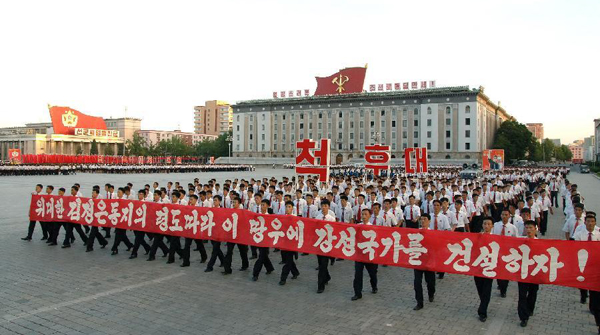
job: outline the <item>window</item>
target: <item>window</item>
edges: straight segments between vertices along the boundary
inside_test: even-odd
[[[253,121],[253,115],[250,115],[250,121]]]
[[[265,151],[265,144],[262,144],[261,147],[262,151]]]
[[[240,131],[240,127],[241,126],[237,125],[237,131]]]
[[[431,107],[428,107],[427,110],[427,114],[430,115],[432,114],[432,110]]]
[[[338,143],[338,150],[342,150],[342,143]]]
[[[294,131],[295,129],[295,123],[291,123],[291,130]]]
[[[427,143],[427,149],[430,150],[431,150],[431,143]]]
[[[265,134],[263,134],[265,133],[261,134],[261,138],[264,142],[265,138]]]
[[[241,135],[237,134],[237,141],[240,141],[240,136]],[[275,133],[275,135],[276,135],[276,134]]]
[[[403,149],[406,149],[407,148],[407,144],[405,141],[402,146],[403,146]]]
[[[392,127],[396,127],[396,121],[394,120],[392,120]]]
[[[364,133],[361,132],[359,137],[362,141],[364,138]]]
[[[282,120],[286,120],[286,116],[284,113],[282,116]]]
[[[403,116],[406,117],[407,115],[407,109],[404,109],[403,112]]]
[[[419,147],[418,143],[414,142],[416,143],[413,143],[413,146],[414,148]]]
[[[415,107],[414,111],[414,115],[418,115],[418,111],[419,112],[417,107],[416,109]]]
[[[265,131],[265,126],[263,123],[261,126],[262,131]]]
[[[339,118],[342,118],[343,116],[342,112],[338,112],[340,113],[338,114]]]
[[[392,142],[392,150],[394,150],[395,152],[396,148],[396,143],[394,142]]]
[[[353,140],[354,138],[354,133],[350,133],[349,136],[350,140]]]
[[[364,117],[364,110],[360,110],[360,117]]]
[[[319,112],[318,117],[320,119],[322,119],[322,115],[323,116],[321,112]]]
[[[374,121],[372,121],[371,120],[370,125],[371,128],[374,127]]]
[[[253,125],[250,125],[249,128],[250,131],[253,131]]]
[[[360,145],[360,150],[364,150],[364,143],[361,142],[359,145]]]
[[[466,118],[465,121],[465,125],[470,125],[471,124],[470,119],[471,118]]]
[[[277,140],[278,136],[277,132],[276,134],[275,132],[273,135],[274,140]],[[239,135],[237,136],[239,137]],[[237,139],[239,140],[239,138]]]
[[[322,123],[319,122],[318,125],[318,130],[322,130]]]
[[[382,110],[381,112],[381,116],[385,116],[385,110]]]
[[[240,151],[240,145],[238,145],[240,144],[236,145],[236,151]]]
[[[295,135],[293,132],[290,137],[291,142],[294,142],[295,140]]]
[[[282,141],[285,142],[286,140],[286,135],[284,132],[282,135]]]
[[[312,123],[313,122],[309,123],[309,130],[312,130],[313,128]]]
[[[350,143],[349,148],[350,150],[354,150],[354,144],[352,143]]]
[[[302,140],[304,139],[304,133],[300,133],[299,135],[299,139]]]
[[[338,122],[338,129],[342,129],[343,127],[343,126],[342,122]]]
[[[341,141],[343,134],[342,132],[341,132],[338,133],[338,137]]]
[[[407,131],[403,131],[403,136],[402,134],[403,139],[406,139],[407,137]]]
[[[470,130],[466,130],[465,132],[465,136],[466,138],[470,138]]]
[[[406,128],[407,126],[407,120],[403,120],[403,127]]]
[[[432,132],[431,131],[427,131],[427,138],[431,138]]]
[[[394,130],[392,133],[392,138],[395,139],[396,137],[396,133]]]
[[[353,129],[354,127],[354,123],[352,120],[350,123],[350,128]]]
[[[302,112],[300,115],[300,119],[303,120],[304,119],[304,115]]]
[[[449,126],[451,125],[451,120],[452,119],[448,118],[446,120],[446,125]]]
[[[465,143],[465,150],[470,150],[470,143]]]
[[[447,106],[446,109],[446,114],[451,114],[452,110],[450,106]]]
[[[432,119],[427,119],[427,126],[430,127],[432,126]]]
[[[414,126],[417,127],[418,127],[419,123],[417,119],[415,119],[414,122]]]
[[[299,125],[300,129],[304,129],[304,123],[300,123]]]
[[[277,143],[273,144],[273,150],[276,151],[277,151],[277,144],[275,144]]]
[[[249,150],[253,150],[253,145],[251,142],[249,145]]]
[[[394,110],[393,108],[392,113],[392,117],[394,117],[394,119],[397,115],[395,108]]]
[[[381,120],[381,128],[384,128],[385,126],[385,120]]]
[[[451,136],[451,131],[446,131],[446,138],[450,138]]]
[[[265,119],[265,114],[261,114],[263,122]]]
[[[238,114],[237,119],[238,123],[240,121],[240,117]]]
[[[374,110],[371,110],[371,117],[374,117]]]
[[[451,146],[449,142],[447,142],[446,145],[446,149],[449,150],[450,150]]]
[[[386,139],[386,134],[387,133],[383,132],[381,134],[381,139],[384,140]]]
[[[465,113],[470,113],[470,106],[466,106],[465,111]]]
[[[250,140],[253,140],[253,134],[250,134],[249,137]]]

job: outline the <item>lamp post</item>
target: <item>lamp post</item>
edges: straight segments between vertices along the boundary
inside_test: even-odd
[[[231,144],[232,138],[232,136],[230,135],[228,136],[227,136],[226,140],[228,143],[229,152],[228,159],[228,163],[231,163],[230,158],[231,160],[231,148],[232,142]]]

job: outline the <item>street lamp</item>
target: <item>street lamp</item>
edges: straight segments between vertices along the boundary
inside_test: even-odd
[[[230,158],[231,160],[231,148],[232,142],[231,144],[232,138],[232,136],[230,135],[228,136],[227,136],[226,140],[228,143],[229,150],[228,163],[231,163]]]

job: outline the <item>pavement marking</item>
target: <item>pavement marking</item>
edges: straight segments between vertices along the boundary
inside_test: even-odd
[[[14,315],[7,314],[3,316],[3,320],[0,320],[0,324],[12,322],[12,321],[24,318],[38,314],[81,303],[89,301],[130,290],[150,285],[156,284],[176,278],[177,278],[186,274],[185,272],[180,272],[175,274],[143,282],[110,290],[92,295],[51,305],[30,311],[24,312]]]

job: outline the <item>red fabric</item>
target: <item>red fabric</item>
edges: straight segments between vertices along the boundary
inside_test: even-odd
[[[420,173],[427,173],[428,171],[427,148],[406,148],[404,157],[405,159],[405,169],[407,174]],[[415,164],[413,167],[412,160],[412,155],[413,151],[415,154]]]
[[[315,96],[322,95],[344,94],[353,93],[361,93],[363,90],[364,81],[366,73],[366,67],[355,67],[351,68],[346,68],[328,77],[316,77],[317,83],[317,88],[314,94]]]
[[[49,108],[51,118],[54,132],[56,134],[74,135],[74,128],[99,129],[107,130],[107,128],[103,118],[90,116],[68,107],[63,107],[55,106]]]
[[[144,231],[200,239],[206,239],[318,254],[338,258],[432,271],[454,273],[525,282],[575,287],[600,291],[600,243],[556,240],[529,239],[491,235],[359,225],[324,221],[285,215],[263,215],[244,210],[206,208],[125,200],[96,200],[85,198],[32,195],[29,215],[31,221],[56,221]]]

